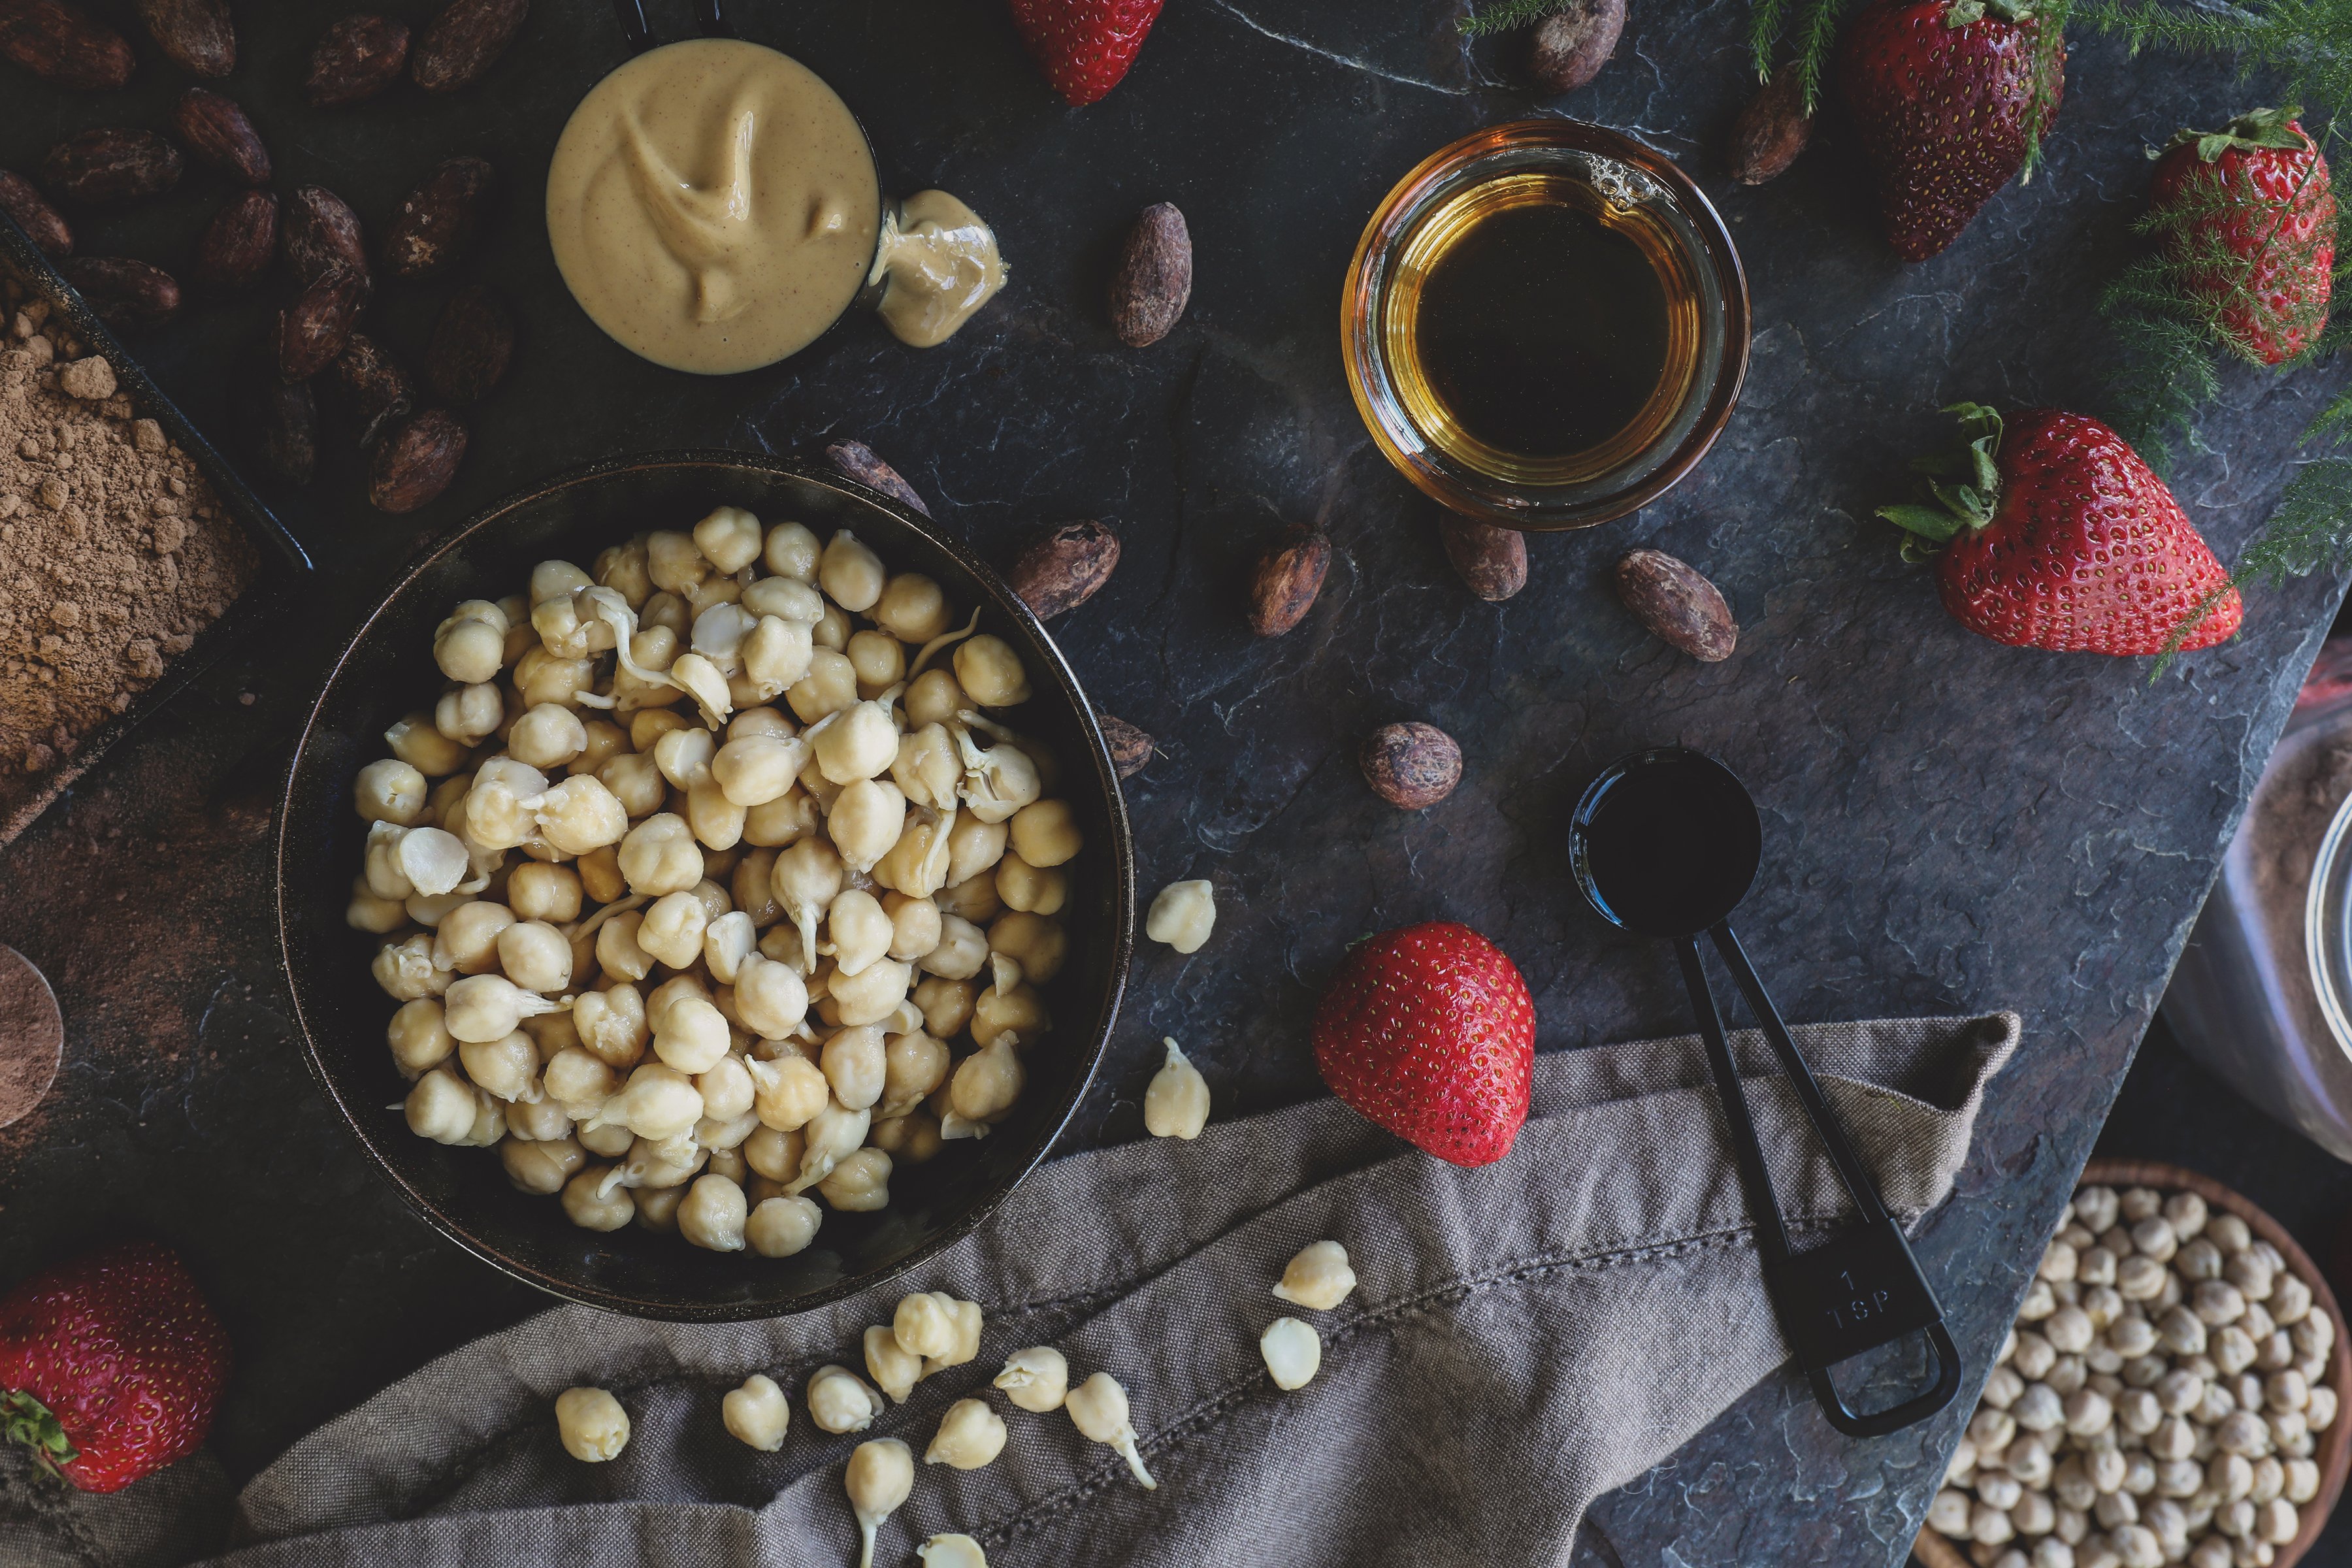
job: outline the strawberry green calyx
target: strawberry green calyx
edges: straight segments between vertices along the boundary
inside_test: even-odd
[[[2302,111],[2300,104],[2283,108],[2259,108],[2233,119],[2217,132],[2199,132],[2183,128],[2163,148],[2148,153],[2152,160],[2175,148],[2194,145],[2200,162],[2213,163],[2231,149],[2251,151],[2261,149],[2299,151],[2305,146],[2308,139],[2293,126]]]
[[[26,1446],[42,1468],[63,1479],[63,1467],[80,1457],[55,1415],[30,1393],[0,1389],[0,1439]]]
[[[1964,402],[1944,409],[1958,418],[1964,442],[1956,450],[1914,459],[1913,468],[1927,476],[1934,504],[1899,503],[1879,508],[1875,515],[1906,531],[1903,552],[1906,560],[1925,562],[1965,530],[1980,530],[1990,524],[2000,495],[1997,459],[2002,431],[2001,416],[1990,406]]]
[[[2021,24],[2032,19],[2035,9],[2032,0],[1952,0],[1946,12],[1943,24],[1949,28],[1959,28],[1982,19],[1989,14],[2007,23]]]

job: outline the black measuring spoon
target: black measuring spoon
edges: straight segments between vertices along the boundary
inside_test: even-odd
[[[1727,922],[1761,865],[1762,828],[1753,800],[1735,774],[1711,757],[1685,747],[1664,747],[1630,754],[1606,767],[1580,799],[1569,828],[1572,872],[1594,910],[1621,928],[1675,942],[1755,1225],[1768,1296],[1825,1415],[1839,1431],[1856,1436],[1882,1436],[1921,1421],[1946,1406],[1958,1389],[1962,1363],[1932,1289]],[[1711,939],[1782,1066],[1798,1100],[1858,1211],[1858,1221],[1802,1253],[1793,1251],[1706,971],[1698,937]],[[1846,1405],[1830,1374],[1831,1368],[1915,1331],[1925,1332],[1937,1360],[1937,1376],[1929,1390],[1884,1411],[1858,1415]]]

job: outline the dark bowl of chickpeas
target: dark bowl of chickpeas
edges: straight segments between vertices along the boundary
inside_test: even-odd
[[[889,1279],[971,1232],[1043,1158],[1076,1109],[1106,1049],[1131,958],[1134,864],[1113,760],[1079,682],[1034,616],[989,567],[938,526],[856,482],[789,459],[698,451],[600,461],[489,509],[429,549],[359,626],[328,673],[296,752],[278,824],[280,941],[309,1068],[370,1158],[433,1226],[490,1264],[559,1296],[630,1316],[734,1321],[800,1312]]]

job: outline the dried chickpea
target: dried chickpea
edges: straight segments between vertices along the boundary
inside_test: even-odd
[[[845,889],[835,900],[827,915],[826,932],[833,944],[836,971],[841,975],[855,976],[887,954],[895,936],[895,929],[881,902],[862,889]]]
[[[785,578],[811,584],[816,580],[821,547],[814,533],[798,521],[787,521],[772,525],[768,531],[761,556],[770,572]]]
[[[877,1024],[842,1028],[828,1038],[821,1051],[819,1064],[836,1100],[852,1110],[867,1109],[882,1099],[888,1066],[883,1029]]]
[[[920,1164],[938,1155],[942,1143],[940,1122],[925,1110],[914,1110],[876,1123],[868,1133],[871,1145],[889,1154],[896,1164]]]
[[[854,872],[867,872],[891,849],[905,830],[907,811],[904,796],[894,783],[866,778],[845,786],[828,817],[828,827],[843,863]]]
[[[1171,1037],[1165,1038],[1166,1062],[1149,1085],[1144,1099],[1144,1115],[1147,1131],[1154,1137],[1196,1140],[1204,1128],[1210,1110],[1210,1094],[1206,1081]]]
[[[657,961],[677,970],[689,969],[701,954],[709,917],[703,902],[690,890],[669,892],[646,908],[635,936],[638,946]]]
[[[820,818],[815,801],[803,791],[796,788],[775,799],[747,809],[741,840],[757,847],[782,849],[813,834]]]
[[[1051,1016],[1034,988],[1024,983],[1006,994],[992,985],[982,992],[976,1001],[971,1029],[974,1042],[985,1049],[1003,1040],[1016,1045],[1033,1040],[1051,1027]]]
[[[1287,1316],[1276,1319],[1260,1336],[1260,1352],[1276,1384],[1287,1392],[1306,1386],[1320,1369],[1321,1342],[1314,1328],[1300,1320]]]
[[[957,1114],[972,1122],[992,1122],[1009,1113],[1025,1084],[1025,1070],[1013,1049],[1010,1034],[999,1035],[992,1043],[966,1058],[957,1066],[949,1086],[950,1103]]]
[[[1107,1372],[1097,1372],[1067,1394],[1065,1405],[1079,1431],[1089,1439],[1114,1448],[1125,1458],[1139,1482],[1150,1489],[1158,1487],[1143,1463],[1125,1388]]]
[[[829,1105],[830,1084],[818,1065],[796,1054],[788,1054],[772,1062],[751,1061],[746,1065],[756,1087],[755,1110],[763,1124],[781,1132],[792,1132],[804,1128]]]
[[[886,952],[888,957],[909,963],[922,958],[937,947],[944,928],[938,907],[929,897],[911,897],[902,892],[889,892],[881,900],[881,907],[890,924],[890,940]]]
[[[535,768],[546,770],[569,764],[586,749],[587,736],[583,721],[569,708],[552,704],[542,704],[527,710],[515,722],[506,738],[507,750],[515,759]]]
[[[447,738],[437,730],[430,714],[418,711],[405,716],[384,731],[384,741],[394,758],[414,767],[429,779],[453,774],[467,763],[469,754],[468,744]]]
[[[543,1093],[538,1100],[510,1104],[507,1110],[509,1141],[520,1142],[577,1142],[572,1136],[572,1120],[562,1104]]]
[[[828,601],[824,604],[822,615],[812,629],[813,639],[817,646],[839,653],[845,650],[851,627],[847,616],[840,606]]]
[[[444,1065],[421,1074],[404,1100],[403,1109],[409,1130],[417,1136],[451,1147],[470,1143],[485,1099],[474,1086],[467,1084]]]
[[[742,1142],[760,1124],[755,1114],[756,1088],[745,1058],[729,1053],[695,1078],[695,1085],[704,1102],[704,1117],[698,1129],[709,1129],[714,1136],[698,1136],[707,1148],[732,1148]]]
[[[937,1431],[924,1456],[925,1464],[943,1463],[961,1471],[981,1468],[992,1462],[1003,1450],[1008,1435],[1005,1424],[982,1399],[969,1397],[956,1401],[943,1415]]]
[[[805,1249],[814,1240],[822,1222],[822,1212],[816,1204],[804,1196],[794,1194],[766,1197],[755,1206],[746,1223],[746,1239],[752,1250],[763,1257],[772,1258],[791,1256]]]
[[[848,1026],[880,1023],[890,1017],[906,999],[912,983],[913,966],[893,960],[884,959],[873,963],[856,976],[835,976],[831,987],[831,1000],[838,1005],[839,1024]]]
[[[592,1463],[605,1462],[618,1457],[629,1439],[631,1427],[628,1416],[617,1399],[606,1390],[592,1387],[573,1387],[558,1395],[554,1406],[560,1440],[566,1452],[576,1459]]]
[[[418,997],[404,1002],[388,1025],[387,1038],[395,1065],[404,1078],[415,1079],[446,1061],[457,1050],[457,1043],[445,1026],[443,1003],[436,997]]]
[[[596,963],[604,975],[622,982],[634,982],[648,978],[656,963],[636,940],[644,918],[641,910],[628,910],[604,921],[596,932],[594,949]]]
[[[820,1429],[838,1435],[866,1430],[885,1409],[879,1394],[846,1368],[834,1363],[820,1367],[809,1379],[805,1395],[812,1417]]]
[[[987,935],[971,922],[955,914],[942,914],[942,931],[939,944],[920,960],[919,965],[924,972],[949,981],[965,981],[976,976],[987,964],[990,949]]]
[[[905,1115],[944,1083],[951,1064],[949,1049],[941,1041],[917,1029],[889,1037],[885,1051],[885,1077],[879,1100],[886,1116]]]
[[[989,1568],[984,1551],[977,1540],[965,1533],[944,1533],[934,1535],[917,1548],[916,1555],[925,1568]]]
[[[950,1039],[964,1029],[972,1016],[978,990],[968,982],[932,975],[915,986],[914,1002],[923,1014],[926,1031],[938,1039]]]
[[[478,1089],[499,1100],[511,1101],[532,1092],[539,1074],[540,1060],[536,1045],[519,1029],[497,1041],[461,1043],[457,1054],[467,1079]]]
[[[661,1009],[649,998],[648,1012],[653,1018],[653,1050],[662,1062],[679,1072],[689,1076],[708,1072],[730,1053],[730,1038],[727,1022],[713,1002],[688,994]]]
[[[804,1021],[810,1002],[804,981],[793,966],[755,954],[744,957],[736,969],[734,1005],[745,1026],[763,1039],[781,1040],[793,1034]]]
[[[983,634],[961,643],[950,659],[959,686],[982,708],[1005,708],[1028,700],[1032,691],[1020,659],[1011,647],[994,636]]]

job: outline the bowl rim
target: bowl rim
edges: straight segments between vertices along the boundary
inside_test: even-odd
[[[278,956],[303,1059],[314,1084],[357,1142],[368,1163],[431,1228],[499,1270],[562,1300],[646,1320],[708,1322],[757,1321],[815,1310],[899,1278],[976,1231],[1046,1157],[1074,1119],[1108,1053],[1129,978],[1133,951],[1135,872],[1131,825],[1097,712],[1055,641],[996,570],[927,517],[837,471],[795,458],[719,448],[686,448],[614,456],[567,468],[531,487],[511,492],[431,540],[404,563],[327,665],[298,733],[277,811],[274,875]],[[876,508],[921,534],[980,582],[1003,612],[1029,626],[1049,656],[1048,672],[1076,709],[1113,827],[1111,867],[1117,916],[1108,990],[1083,1064],[1008,1180],[885,1270],[853,1275],[794,1299],[789,1307],[683,1304],[649,1300],[580,1284],[500,1252],[429,1199],[377,1152],[352,1104],[324,1062],[294,973],[294,878],[313,871],[289,837],[296,799],[328,694],[396,597],[448,555],[511,513],[557,492],[646,468],[698,468],[755,469],[817,485]]]

